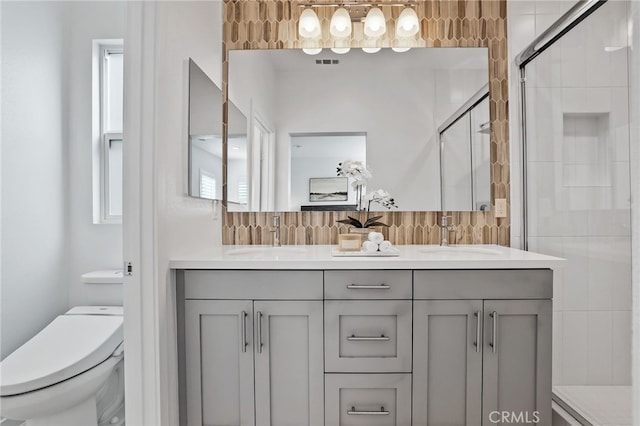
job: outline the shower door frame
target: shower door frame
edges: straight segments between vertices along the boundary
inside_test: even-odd
[[[528,229],[528,158],[527,153],[528,143],[527,139],[526,100],[526,66],[570,31],[607,2],[609,0],[580,0],[546,30],[533,40],[521,53],[516,56],[515,60],[519,73],[519,86],[520,90],[519,103],[522,173],[521,177],[522,181],[521,234],[521,240],[522,248],[528,251],[529,240]]]

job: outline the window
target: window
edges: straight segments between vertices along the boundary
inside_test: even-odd
[[[241,204],[247,204],[248,200],[248,189],[247,182],[245,177],[239,179],[238,184],[238,202]]]
[[[94,157],[94,223],[121,223],[122,217],[123,179],[123,134],[124,55],[122,40],[95,40],[93,54],[93,111]]]
[[[214,200],[218,199],[216,192],[216,180],[214,175],[200,168],[199,180],[200,179],[199,185],[200,189],[200,197],[203,198]]]

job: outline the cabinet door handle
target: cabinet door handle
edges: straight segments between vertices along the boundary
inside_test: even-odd
[[[262,353],[263,346],[262,325],[262,319],[263,315],[261,311],[257,311],[257,318],[258,338],[258,353]]]
[[[383,405],[380,410],[381,411],[359,411],[355,409],[352,405],[351,410],[347,410],[347,415],[372,415],[376,416],[383,415],[389,415],[390,413],[391,412],[385,410]]]
[[[389,341],[390,339],[391,338],[382,334],[379,336],[357,336],[352,334],[352,335],[345,338],[349,341]]]
[[[241,349],[243,353],[246,352],[248,344],[247,338],[246,321],[247,316],[248,316],[246,311],[242,311],[241,314]]]
[[[481,334],[481,311],[478,311],[474,313],[474,314],[476,321],[476,339],[474,343],[474,344],[476,348],[476,352],[480,352],[481,348],[480,346]]]
[[[391,288],[390,286],[385,284],[375,285],[364,285],[354,284],[351,284],[347,285],[348,290],[349,289],[364,290],[387,290]]]
[[[497,353],[498,341],[497,333],[498,321],[498,312],[494,311],[490,313],[490,317],[491,317],[493,321],[492,328],[492,339],[490,343],[491,348],[493,353]]]

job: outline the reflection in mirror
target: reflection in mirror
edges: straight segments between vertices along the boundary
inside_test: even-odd
[[[437,128],[457,111],[481,88],[488,84],[488,48],[417,48],[400,54],[386,48],[372,55],[353,48],[348,54],[338,55],[326,50],[315,56],[306,55],[300,50],[233,50],[229,52],[228,96],[249,119],[250,139],[246,160],[247,190],[246,198],[248,211],[353,210],[357,204],[355,187],[348,185],[347,200],[322,201],[310,195],[310,178],[335,178],[338,163],[348,160],[364,162],[372,174],[362,194],[380,189],[389,193],[400,211],[442,211],[440,136]],[[266,150],[257,143],[256,128],[261,122],[268,131],[268,140],[273,141]],[[483,193],[456,210],[480,209],[478,202],[491,201]],[[473,163],[469,154],[469,161],[456,164],[460,176],[471,176]],[[351,144],[339,138],[360,138],[361,149],[354,153]],[[478,186],[489,188],[490,178],[479,174],[474,179]],[[488,102],[477,105],[484,118],[489,116]],[[488,138],[485,146],[477,147],[480,151],[489,153]],[[230,113],[228,126],[237,126]]]
[[[291,196],[290,205],[293,210],[305,210],[355,210],[356,202],[355,192],[351,190],[354,179],[337,177],[336,172],[336,165],[347,159],[366,162],[366,135],[359,133],[337,133],[335,134],[290,134],[291,144]],[[332,197],[329,192],[324,197],[312,191],[312,183],[318,179],[330,179],[340,185],[346,179],[345,192],[345,197]]]
[[[472,210],[489,211],[491,204],[490,169],[490,144],[489,93],[488,86],[484,86],[450,117],[439,128],[441,156],[442,204],[444,211],[461,211]]]
[[[222,200],[222,125],[220,119],[222,115],[222,92],[215,84],[193,60],[189,59],[189,196],[217,200]]]
[[[222,92],[218,87],[193,60],[189,60],[189,196],[217,200],[222,200],[223,171],[222,148]],[[247,119],[231,101],[228,112],[230,119],[228,152],[227,160],[228,174],[228,200],[231,211],[247,211]]]

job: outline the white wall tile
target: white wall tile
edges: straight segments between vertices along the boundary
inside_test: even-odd
[[[589,287],[588,292],[589,305],[588,306],[590,310],[611,310],[612,306],[612,289],[610,283],[615,279],[616,271],[615,264],[616,260],[612,256],[610,249],[609,239],[605,237],[590,237],[588,241],[588,256],[589,260],[588,267],[588,283]]]
[[[565,237],[564,258],[567,259],[567,264],[564,270],[564,277],[563,284],[564,288],[563,301],[563,306],[565,310],[586,310],[588,306],[588,267],[589,263],[588,254],[588,239],[585,237]]]
[[[613,312],[613,340],[612,344],[613,348],[612,354],[613,358],[613,369],[612,373],[613,377],[613,382],[618,385],[631,385],[631,355],[632,349],[631,345],[632,337],[632,316],[631,311],[620,311],[618,312]]]
[[[552,380],[554,385],[563,383],[563,334],[564,328],[563,313],[554,310],[553,315],[553,329],[552,331],[553,335],[552,375]],[[554,309],[555,307],[555,300],[554,302]]]
[[[613,339],[612,335],[613,323],[613,315],[611,311],[603,312],[589,312],[587,318],[588,339],[587,348],[588,352],[587,357],[587,384],[607,385],[612,383],[612,352]]]
[[[581,385],[587,383],[587,313],[584,311],[570,311],[563,314],[563,327],[562,372],[563,384],[570,385]]]

